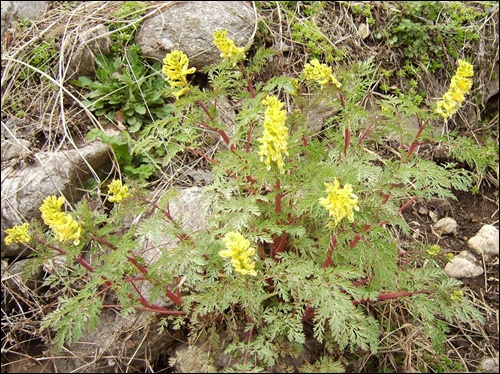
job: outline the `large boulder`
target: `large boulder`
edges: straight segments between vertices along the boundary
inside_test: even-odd
[[[166,54],[174,50],[179,50],[187,54],[190,60],[190,65],[200,69],[217,61],[220,57],[220,53],[213,43],[213,32],[219,29],[228,29],[228,37],[232,39],[238,47],[248,47],[252,43],[256,24],[255,12],[248,2],[234,1],[184,1],[180,2],[170,1],[165,4],[160,11],[144,21],[136,35],[136,41],[141,47],[142,53],[147,59],[161,61],[165,58]]]
[[[1,1],[1,36],[11,25],[15,18],[19,18],[34,19],[41,15],[45,12],[47,5],[47,1]]]
[[[1,214],[2,242],[6,236],[5,230],[33,219],[41,218],[40,206],[45,198],[52,195],[63,196],[71,204],[78,202],[84,194],[83,188],[88,178],[96,175],[101,177],[110,171],[112,165],[108,145],[99,142],[95,142],[78,149],[53,152],[42,152],[34,156],[35,161],[23,168],[8,167],[2,171],[1,184],[1,198],[2,210]],[[2,243],[2,257],[10,257],[19,255],[26,256],[29,252],[24,251],[25,247],[17,244],[6,245]]]

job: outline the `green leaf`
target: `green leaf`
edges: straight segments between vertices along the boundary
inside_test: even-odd
[[[134,109],[136,113],[140,114],[144,114],[146,113],[146,109],[145,107],[140,105],[136,105]]]

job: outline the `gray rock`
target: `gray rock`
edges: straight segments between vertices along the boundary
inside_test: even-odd
[[[187,54],[190,60],[190,66],[200,69],[215,62],[220,59],[220,53],[213,43],[213,32],[219,29],[228,29],[228,35],[235,43],[237,47],[248,47],[252,44],[256,22],[254,11],[247,2],[235,1],[187,1],[177,2],[166,2],[159,15],[155,13],[152,17],[144,21],[136,35],[136,43],[140,44],[143,55],[148,59],[162,61],[168,53],[174,50],[179,50]]]
[[[306,123],[309,129],[314,133],[319,133],[322,129],[326,121],[340,110],[341,106],[338,102],[334,100],[328,103],[324,99],[323,101],[311,103],[305,111],[306,117]]]
[[[176,222],[184,228],[196,231],[205,226],[206,220],[208,213],[207,209],[203,209],[204,201],[204,190],[200,187],[191,187],[184,189],[180,189],[176,191],[177,195],[169,200],[169,211]],[[177,244],[177,239],[167,235],[161,235],[158,237],[149,237],[142,250],[138,255],[142,256],[146,263],[151,263],[157,260],[161,253],[173,247]],[[155,201],[155,196],[150,199]]]
[[[470,252],[466,251],[462,251],[449,262],[446,265],[444,269],[445,273],[450,277],[457,278],[457,279],[464,278],[472,278],[483,274],[484,270],[482,266],[478,265],[476,259]]]
[[[1,36],[5,31],[5,30],[11,26],[13,20],[17,17],[29,19],[34,19],[44,13],[47,5],[47,1],[1,1]]]
[[[56,354],[50,346],[45,355],[52,357],[52,362],[57,373],[85,372],[94,373],[108,373],[123,372],[123,366],[134,368],[133,372],[142,372],[138,368],[145,367],[145,357],[159,357],[168,347],[176,342],[179,337],[173,336],[171,331],[166,330],[161,333],[158,333],[157,320],[151,313],[138,311],[125,316],[120,315],[116,310],[105,308],[100,316],[100,322],[96,329],[87,333],[77,342],[70,345],[68,349]]]
[[[206,351],[194,345],[190,346],[186,344],[182,344],[176,347],[173,357],[169,360],[169,364],[174,367],[176,372],[181,373],[214,373],[218,371],[214,364],[213,360]]]
[[[70,204],[77,202],[83,195],[82,187],[88,178],[92,176],[91,169],[102,176],[111,169],[111,161],[108,151],[108,145],[98,142],[94,142],[80,149],[56,152],[43,152],[34,156],[36,161],[32,164],[20,169],[7,168],[2,171],[1,192],[2,210],[1,214],[2,242],[6,236],[5,230],[19,224],[41,217],[40,206],[45,198],[52,195],[63,195]],[[15,244],[2,246],[2,256],[9,256],[18,255],[20,250],[26,247]]]
[[[111,39],[109,35],[109,31],[106,26],[101,24],[79,33],[79,40],[80,44],[72,55],[68,68],[67,79],[71,77],[77,78],[80,76],[95,77],[95,69],[96,69],[94,57],[97,54],[102,54],[107,55],[110,51],[111,43]]]
[[[484,358],[481,362],[478,368],[478,372],[483,373],[495,373],[499,372],[499,357],[497,356],[498,357],[488,358]]]
[[[452,218],[450,217],[446,217],[439,219],[437,222],[432,225],[432,227],[435,233],[439,235],[444,235],[455,234],[457,231],[458,225],[456,221]]]
[[[24,158],[32,154],[31,147],[31,142],[23,139],[10,139],[5,141],[2,141],[1,146],[1,158],[2,162],[18,158]]]
[[[22,274],[24,272],[29,260],[27,259],[23,259],[9,264],[7,262],[2,260],[1,273],[2,288],[5,293],[9,293],[13,291],[18,294],[26,296],[33,294],[33,290],[37,288],[37,282],[41,283],[42,275],[41,271],[36,272],[33,277],[24,282]],[[19,296],[14,295],[14,299]]]
[[[499,255],[499,230],[495,227],[491,225],[483,225],[476,235],[468,240],[467,245],[478,253],[488,256]]]

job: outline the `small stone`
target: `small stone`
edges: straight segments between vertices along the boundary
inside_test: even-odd
[[[482,275],[484,271],[483,267],[478,265],[476,259],[470,252],[466,251],[462,251],[455,257],[451,261],[447,263],[444,269],[445,273],[450,277],[457,278],[473,278],[477,276]]]
[[[361,23],[358,27],[358,32],[360,36],[363,40],[367,38],[370,34],[369,24]]]
[[[432,227],[437,235],[444,235],[453,234],[457,232],[458,225],[457,223],[453,218],[449,217],[444,217],[436,222]]]
[[[437,215],[434,211],[430,210],[429,209],[428,214],[429,216],[433,222],[437,222]]]
[[[65,255],[57,255],[47,260],[42,263],[42,267],[45,272],[49,274],[57,274],[58,270],[64,267],[65,267],[67,259]]]
[[[478,372],[490,373],[494,373],[499,372],[499,357],[494,357],[496,358],[484,358],[481,362],[478,368]]]
[[[418,213],[422,215],[426,215],[430,212],[429,211],[425,206],[420,206],[418,209]]]
[[[491,225],[483,225],[476,235],[468,240],[467,244],[470,248],[474,249],[477,253],[487,255],[499,255],[499,230],[495,227]]]

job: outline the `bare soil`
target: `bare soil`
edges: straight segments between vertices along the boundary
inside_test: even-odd
[[[430,202],[417,202],[403,213],[407,222],[413,222],[414,229],[419,231],[415,234],[417,241],[431,245],[438,244],[444,252],[456,255],[465,250],[471,250],[467,245],[468,239],[476,235],[482,226],[486,224],[498,226],[498,188],[494,186],[484,186],[479,194],[473,194],[469,192],[455,191],[456,200],[434,200]],[[477,300],[476,306],[485,313],[486,322],[482,327],[484,334],[472,334],[457,327],[453,328],[452,334],[454,338],[449,341],[455,350],[450,352],[450,356],[462,361],[470,372],[477,372],[479,364],[484,357],[498,357],[499,337],[499,268],[498,259],[481,260],[484,270],[484,275],[473,278],[463,278],[464,288],[473,300]],[[438,237],[432,230],[431,226],[434,222],[426,211],[434,212],[438,218],[451,217],[459,224],[456,234]]]

